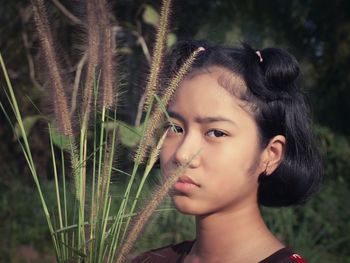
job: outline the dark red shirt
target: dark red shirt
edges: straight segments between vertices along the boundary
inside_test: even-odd
[[[146,252],[135,258],[131,263],[182,263],[187,255],[190,251],[195,241],[187,241],[174,245],[170,245],[160,248]],[[308,263],[302,257],[294,252],[291,248],[286,247],[277,251],[268,257],[257,263]]]

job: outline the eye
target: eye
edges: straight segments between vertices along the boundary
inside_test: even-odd
[[[169,123],[167,124],[166,124],[164,128],[167,130],[169,130],[168,133],[182,133],[183,131],[183,130],[180,126],[173,124],[173,125]]]
[[[227,134],[219,130],[215,130],[216,129],[212,130],[211,129],[208,133],[207,131],[207,135],[210,137],[214,137],[218,138],[219,137],[223,137],[227,136]]]

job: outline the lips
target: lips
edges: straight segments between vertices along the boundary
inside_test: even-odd
[[[201,186],[191,178],[185,175],[184,175],[180,177],[179,177],[178,181],[175,183],[174,188],[176,190],[179,192],[187,194],[189,194],[193,191],[195,191]]]
[[[201,186],[197,183],[191,178],[185,175],[181,176],[180,176],[178,180],[178,182],[182,183],[191,184],[198,186]]]

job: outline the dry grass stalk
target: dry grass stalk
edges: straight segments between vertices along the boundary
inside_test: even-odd
[[[162,146],[165,139],[167,135],[168,131],[165,131],[155,148],[153,149],[150,155],[148,163],[149,163],[148,167],[153,168],[154,165],[158,159],[160,152]]]
[[[88,46],[87,53],[88,59],[86,77],[83,100],[83,107],[82,111],[83,119],[83,126],[87,127],[90,114],[91,110],[92,98],[94,85],[94,81],[96,78],[97,68],[99,56],[100,38],[100,30],[98,18],[95,8],[94,0],[86,0],[87,20],[87,24]]]
[[[99,203],[101,201],[103,202],[102,198],[103,199],[106,193],[107,185],[110,183],[108,179],[109,177],[110,166],[111,158],[114,156],[111,154],[112,148],[111,150],[112,146],[110,140],[108,140],[108,142],[105,147],[103,156],[104,156],[103,164],[102,169],[100,188],[98,191],[97,198],[97,202],[95,203]]]
[[[45,6],[43,0],[32,0],[32,3],[35,23],[37,28],[40,40],[41,45],[43,49],[47,65],[49,77],[53,95],[53,102],[54,112],[57,123],[58,128],[63,134],[68,135],[73,135],[72,123],[71,122],[70,113],[66,96],[64,89],[65,84],[63,80],[61,72],[61,68],[59,64],[57,55],[55,51],[53,39],[50,29]]]
[[[114,54],[113,47],[113,40],[112,27],[109,21],[109,10],[106,0],[87,0],[86,4],[87,16],[87,28],[88,42],[87,46],[88,62],[86,74],[86,79],[84,91],[84,99],[82,112],[83,116],[83,125],[87,126],[90,114],[94,84],[98,74],[101,73],[100,83],[102,88],[101,92],[102,94],[102,107],[110,108],[114,105],[114,100],[117,96],[114,94],[115,78],[115,73],[113,61]]]
[[[164,0],[161,9],[160,16],[160,20],[157,32],[156,41],[152,57],[152,62],[145,93],[146,93],[145,110],[146,112],[149,106],[150,107],[152,103],[154,95],[159,85],[159,77],[161,69],[163,59],[166,47],[169,21],[170,13],[171,0]]]
[[[73,171],[74,178],[75,196],[78,199],[76,200],[80,200],[79,190],[81,186],[80,183],[80,171],[79,173],[80,166],[79,157],[78,151],[73,139],[74,139],[72,136],[71,141],[71,163]]]
[[[169,177],[164,180],[163,184],[156,189],[152,195],[152,198],[148,202],[144,208],[135,219],[133,224],[128,235],[124,241],[122,246],[118,254],[116,261],[116,263],[121,263],[125,261],[127,256],[132,248],[133,245],[138,238],[146,224],[156,209],[161,203],[164,199],[172,187],[178,179],[179,176],[183,174],[185,170],[191,162],[193,158],[189,162],[184,165],[177,168]]]
[[[163,105],[157,105],[153,113],[147,126],[144,138],[140,143],[135,158],[135,162],[139,163],[143,161],[143,160],[147,154],[149,147],[153,141],[154,134],[159,126],[164,115],[163,111],[163,107],[167,106],[171,98],[175,92],[181,81],[188,72],[199,53],[205,49],[203,48],[199,48],[195,51],[194,51],[181,67],[178,72],[174,73],[175,75],[170,81],[163,95],[161,100]]]
[[[167,105],[175,92],[179,84],[186,74],[187,74],[191,67],[193,63],[197,57],[199,53],[205,50],[203,47],[200,47],[192,53],[180,68],[178,72],[174,72],[175,76],[170,81],[168,86],[165,91],[164,95],[162,97],[162,104]]]
[[[78,152],[74,141],[72,125],[68,103],[64,89],[64,81],[62,77],[60,67],[54,47],[53,40],[51,33],[44,3],[42,0],[32,0],[32,4],[34,13],[34,17],[41,43],[45,55],[50,81],[52,86],[54,111],[57,122],[58,128],[63,134],[69,136],[71,147],[71,160],[75,183],[76,196],[79,201],[79,191],[80,187],[79,172],[79,163]]]
[[[103,31],[103,45],[102,52],[103,50],[102,58],[104,62],[102,70],[103,95],[103,105],[107,108],[109,108],[113,106],[114,102],[114,98],[118,97],[115,95],[113,87],[114,87],[114,79],[115,77],[113,69],[113,63],[112,59],[113,59],[112,36],[112,31],[110,26],[106,26]]]
[[[101,76],[103,88],[103,94],[102,105],[108,108],[112,107],[116,96],[114,90],[115,78],[113,60],[114,55],[113,50],[112,27],[109,21],[109,12],[107,4],[105,0],[97,0],[97,6],[99,17],[101,29],[101,45],[102,53],[101,57],[102,65],[102,69]]]

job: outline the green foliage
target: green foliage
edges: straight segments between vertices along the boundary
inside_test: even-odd
[[[177,37],[176,34],[172,33],[170,33],[168,34],[167,43],[168,47],[170,47],[174,45],[177,41]]]
[[[350,211],[343,208],[342,204],[346,203],[350,193],[348,184],[340,180],[334,180],[323,185],[317,195],[304,205],[300,206],[285,208],[263,208],[263,215],[271,230],[284,242],[298,251],[307,258],[309,262],[349,262],[341,260],[344,259],[350,260],[349,250],[350,244],[350,238],[349,234],[350,228],[350,222],[346,219],[350,218]]]
[[[159,24],[159,15],[157,11],[151,6],[149,5],[145,5],[142,17],[144,22],[156,28]],[[170,47],[176,43],[177,39],[177,38],[176,34],[172,33],[168,33],[167,39],[167,43],[168,47]]]
[[[58,148],[69,152],[71,148],[70,146],[70,142],[69,137],[62,134],[57,131],[57,129],[53,128],[51,131],[51,135],[53,144],[58,147]]]
[[[143,20],[147,23],[155,27],[157,27],[159,23],[159,15],[157,11],[151,6],[149,5],[145,5],[143,15]]]
[[[26,134],[30,134],[31,129],[32,129],[36,122],[42,118],[44,117],[40,115],[35,115],[33,116],[28,116],[23,119],[23,125],[26,132]],[[17,123],[15,127],[14,133],[15,135],[15,139],[17,140],[23,137],[24,136],[20,130],[19,124]]]
[[[315,127],[315,132],[318,139],[320,149],[322,153],[324,163],[325,181],[334,180],[345,180],[349,185],[350,183],[350,144],[349,139],[342,135],[340,135],[334,132],[327,127],[321,126],[319,125]]]
[[[145,95],[146,104],[144,125],[137,129],[117,119],[115,98],[118,98],[118,92],[114,90],[116,69],[113,60],[114,55],[112,34],[107,3],[103,1],[86,0],[87,42],[86,54],[81,58],[81,62],[86,64],[86,75],[83,81],[83,95],[79,100],[83,102],[76,111],[77,97],[68,97],[66,90],[69,85],[62,73],[62,66],[55,45],[46,5],[40,0],[32,0],[32,10],[48,73],[48,78],[52,96],[53,120],[47,123],[49,136],[55,201],[51,202],[43,190],[29,140],[29,133],[41,115],[23,117],[6,67],[0,52],[0,64],[6,82],[5,91],[10,110],[5,109],[4,104],[0,101],[1,109],[13,129],[33,178],[50,234],[57,262],[124,262],[134,243],[144,226],[177,178],[178,174],[183,172],[187,165],[182,166],[166,179],[138,214],[135,210],[147,178],[156,162],[164,136],[154,146],[154,131],[148,127],[156,127],[161,116],[161,111],[157,119],[150,117],[156,102],[154,98],[158,91],[158,86],[163,59],[166,48],[170,9],[170,0],[164,0],[160,15],[155,47]],[[131,172],[121,172],[129,175],[123,188],[118,188],[122,197],[119,202],[115,202],[112,191],[112,173],[122,171],[114,166],[117,134],[125,145],[129,147],[139,145]],[[179,82],[186,72],[184,69],[173,77]],[[75,133],[73,122],[74,117],[79,119]],[[15,128],[8,112],[14,115],[16,126]],[[146,160],[144,170],[140,172],[140,164]],[[73,185],[74,191],[68,191],[69,184]],[[131,220],[135,215],[139,215],[132,225]],[[191,64],[190,60],[185,63],[187,69]],[[189,58],[193,61],[197,52]],[[142,180],[135,180],[139,175]],[[58,154],[55,145],[59,148]],[[101,48],[103,52],[97,52]]]
[[[136,147],[140,141],[143,127],[142,125],[135,127],[122,121],[118,121],[114,123],[110,122],[106,123],[106,128],[107,130],[111,130],[114,128],[116,128],[120,136],[120,142],[125,146],[131,148]]]
[[[21,245],[34,245],[36,250],[41,254],[47,253],[53,253],[50,241],[50,235],[44,217],[41,212],[41,205],[37,195],[33,190],[32,186],[24,184],[14,181],[10,188],[0,183],[0,188],[1,192],[0,199],[0,230],[3,237],[0,241],[0,254],[1,262],[15,262],[17,250]],[[54,186],[51,181],[44,184],[45,191],[53,194]],[[53,200],[54,196],[49,194],[48,199]]]

